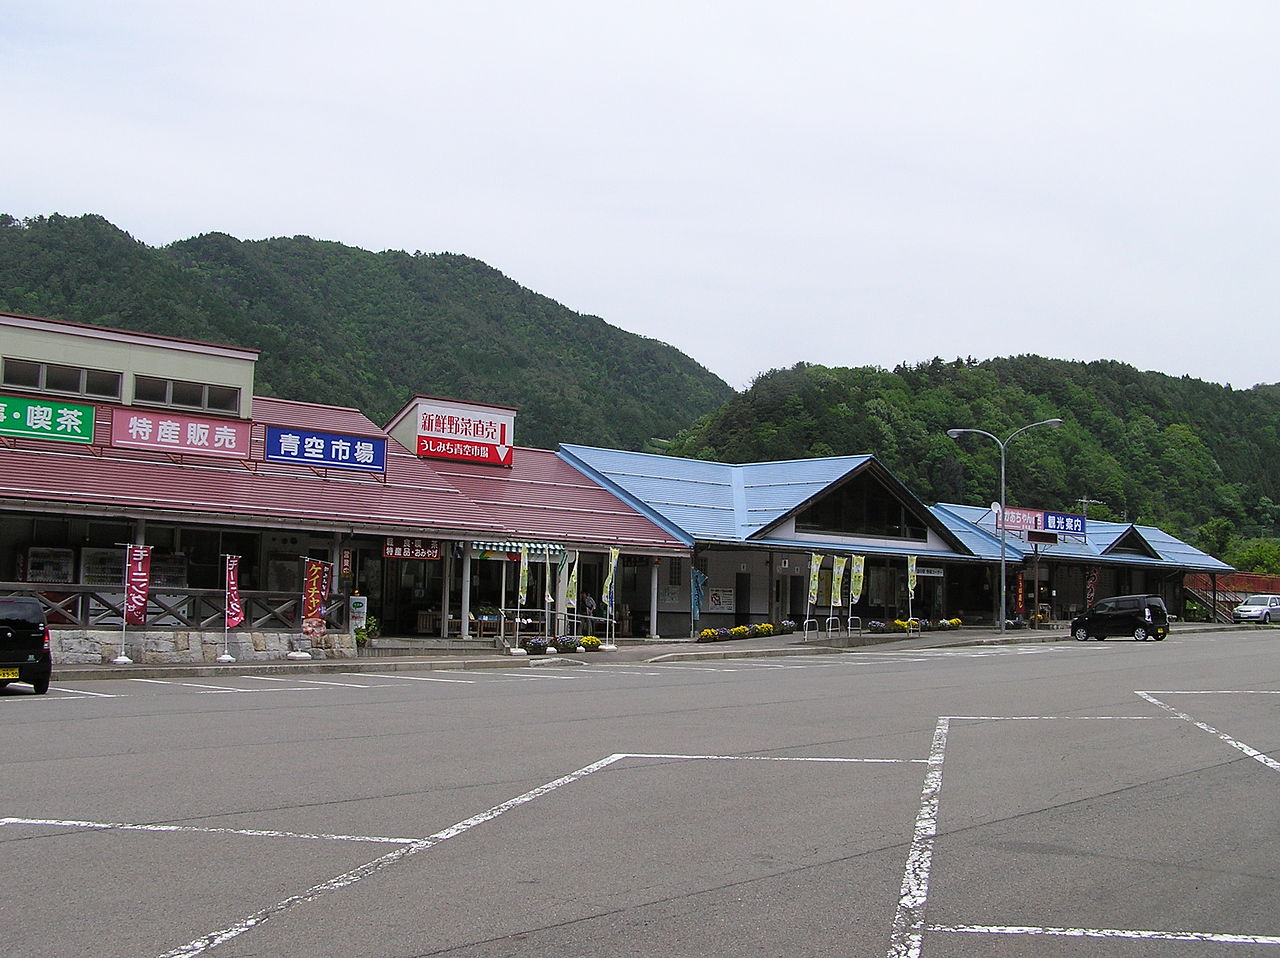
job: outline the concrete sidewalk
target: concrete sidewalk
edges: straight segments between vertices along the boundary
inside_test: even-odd
[[[54,662],[53,682],[68,682],[101,679],[234,676],[248,674],[281,675],[317,673],[383,673],[407,671],[495,669],[578,666],[588,667],[603,664],[690,661],[776,656],[893,651],[1063,641],[1071,638],[1064,625],[1036,630],[1024,629],[1005,631],[975,628],[904,635],[888,633],[806,638],[800,633],[699,644],[691,639],[622,644],[615,651],[532,656],[444,653],[427,655],[367,657],[315,660],[277,660],[227,663],[137,663],[130,665],[62,665]],[[1177,631],[1189,631],[1193,627],[1184,623]]]

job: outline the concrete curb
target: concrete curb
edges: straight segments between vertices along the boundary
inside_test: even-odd
[[[926,633],[909,637],[887,634],[842,637],[860,644],[845,646],[811,643],[783,644],[778,637],[701,644],[689,641],[620,646],[617,651],[541,656],[518,656],[500,655],[469,657],[443,655],[433,656],[329,659],[298,662],[274,661],[186,664],[76,665],[54,666],[52,682],[146,678],[208,678],[258,674],[277,676],[346,673],[377,673],[553,667],[587,667],[610,664],[651,664],[788,656],[851,654],[869,651],[904,651],[1072,641],[1071,633],[1059,629],[1023,630],[1001,632],[989,630]],[[1174,634],[1257,630],[1250,626],[1179,623]]]

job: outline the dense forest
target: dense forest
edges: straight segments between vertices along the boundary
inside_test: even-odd
[[[981,429],[1003,440],[1025,424],[1061,418],[1061,428],[1036,427],[1014,438],[1006,447],[1007,503],[1157,525],[1244,569],[1280,572],[1280,554],[1273,543],[1280,517],[1280,386],[1262,386],[1243,391],[1186,377],[1176,378],[1111,361],[1084,363],[1020,356],[986,361],[938,359],[889,371],[876,368],[834,368],[805,364],[760,375],[749,389],[675,438],[668,450],[674,454],[734,462],[872,453],[926,502],[986,503],[998,497],[1000,454],[998,444],[980,435],[947,436],[950,428]]]
[[[214,232],[156,249],[143,245],[99,216],[50,216],[22,220],[0,215],[0,310],[260,349],[256,381],[259,394],[356,407],[381,425],[415,393],[517,406],[517,442],[552,449],[563,440],[638,450],[653,436],[669,436],[723,403],[734,392],[725,382],[671,346],[612,327],[599,317],[579,314],[518,284],[482,262],[461,255],[372,252],[304,237],[245,241]]]
[[[415,392],[518,406],[517,439],[521,444],[551,448],[564,441],[640,450],[665,436],[669,453],[734,462],[871,453],[926,502],[986,503],[998,496],[1000,449],[984,436],[947,437],[948,428],[982,429],[1003,439],[1026,424],[1061,417],[1061,429],[1032,429],[1009,442],[1007,457],[1008,504],[1158,525],[1244,570],[1280,572],[1280,385],[1242,390],[1108,362],[1081,363],[1026,356],[987,360],[932,361],[895,368],[833,368],[807,364],[763,373],[741,394],[676,349],[569,310],[466,255],[368,251],[302,237],[245,241],[214,232],[159,248],[147,247],[99,216],[16,218],[0,214],[0,309],[260,349],[257,383],[260,394],[356,407],[382,424]]]

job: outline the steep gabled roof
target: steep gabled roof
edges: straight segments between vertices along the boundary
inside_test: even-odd
[[[836,481],[870,460],[869,456],[841,457],[738,465],[566,444],[559,451],[566,461],[585,474],[612,487],[692,541],[733,543],[745,542],[799,507]]]

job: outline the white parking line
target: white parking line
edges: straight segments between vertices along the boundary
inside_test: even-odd
[[[515,679],[550,680],[575,680],[579,677],[575,675],[564,676],[560,675],[531,675],[496,671],[482,671],[460,670],[464,674]]]
[[[342,673],[348,675],[366,674],[377,678],[400,679],[410,681],[465,684],[475,684],[475,680],[431,677],[408,675],[389,675],[373,673]]]
[[[1127,939],[1162,941],[1184,941],[1238,944],[1280,945],[1280,937],[1270,936],[1174,931],[1020,926],[947,925],[930,925],[927,929],[931,932],[1088,938]]]
[[[1216,737],[1220,740],[1274,771],[1280,771],[1280,762],[1213,727],[1198,721],[1186,713],[1178,710],[1157,698],[1150,692],[1138,691],[1136,695],[1176,717]],[[1161,692],[1166,695],[1179,693]],[[1192,694],[1206,694],[1204,693],[1188,693]]]
[[[662,674],[658,672],[640,671],[624,666],[607,667],[591,666],[579,672],[577,668],[572,669],[575,673],[574,677],[587,676],[598,674],[616,674],[634,676],[653,676]],[[540,667],[538,671],[543,672],[557,670],[564,670],[559,667]]]
[[[0,818],[0,826],[15,825],[72,828],[95,830],[114,830],[171,833],[194,833],[235,835],[249,837],[287,838],[393,844],[411,844],[418,839],[377,836],[363,836],[339,834],[301,833],[273,830],[155,824],[144,824],[74,820],[58,820],[12,817]]]
[[[85,696],[92,697],[110,698],[121,697],[115,694],[102,693],[76,689],[72,689],[61,687],[51,687],[56,691]]]

